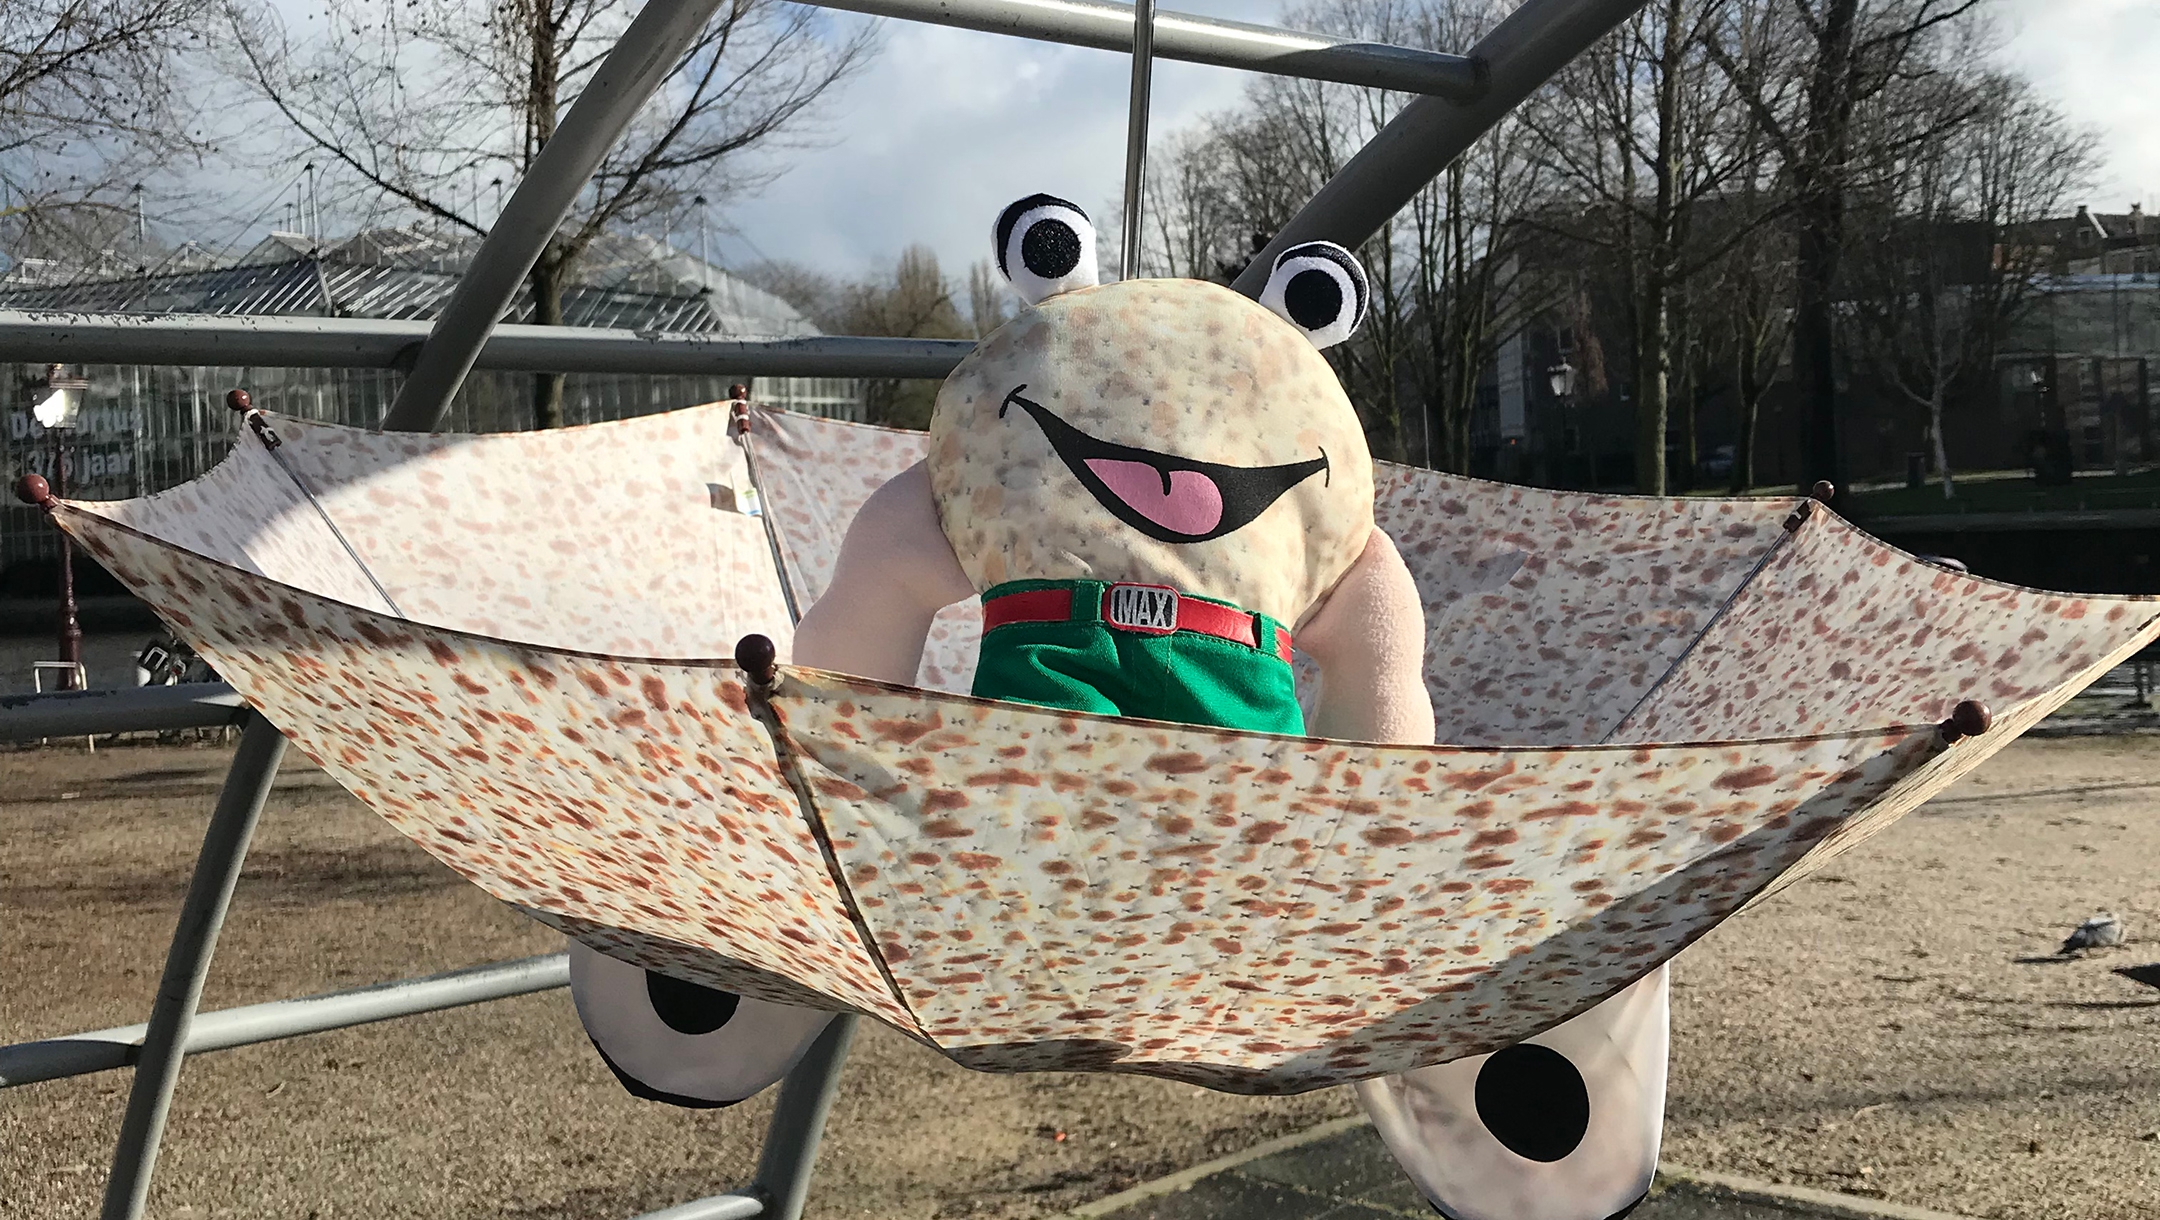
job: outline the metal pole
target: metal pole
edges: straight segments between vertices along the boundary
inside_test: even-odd
[[[784,1082],[767,1133],[753,1190],[765,1203],[763,1215],[782,1220],[800,1220],[825,1125],[836,1092],[838,1079],[859,1018],[850,1012],[834,1018]]]
[[[1120,272],[1120,279],[1137,278],[1140,268],[1145,164],[1150,102],[1154,15],[1153,0],[1137,0],[1135,5],[1128,124],[1128,142],[1125,174],[1123,239]]]
[[[197,1014],[184,1047],[189,1055],[280,1040],[564,987],[568,984],[567,954],[559,953],[476,966],[417,978]],[[0,1089],[118,1068],[137,1062],[148,1033],[147,1025],[139,1024],[0,1047]]]
[[[59,533],[58,572],[59,596],[58,659],[70,665],[63,680],[63,690],[83,689],[88,683],[78,683],[82,637],[74,586],[71,539],[64,530]],[[47,429],[52,439],[53,467],[53,496],[63,500],[67,494],[67,473],[65,437],[68,428],[55,427]]]
[[[249,713],[243,700],[225,683],[183,683],[106,691],[53,694],[21,694],[0,696],[0,742],[31,741],[51,737],[218,726],[243,722]]]
[[[1275,258],[1287,247],[1310,240],[1330,240],[1356,250],[1477,139],[1578,54],[1642,6],[1643,0],[1526,0],[1470,51],[1488,70],[1488,87],[1472,101],[1428,96],[1414,99],[1336,174],[1247,267],[1232,287],[1255,298],[1264,287]]]
[[[573,204],[610,148],[699,34],[720,0],[647,0],[533,163],[479,247],[427,339],[381,426],[388,430],[432,431],[439,423],[499,318],[512,304],[523,281],[569,215]]]
[[[75,363],[302,368],[392,368],[430,333],[428,323],[408,320],[255,315],[109,315],[0,309],[0,363],[34,360],[36,353],[51,352]],[[835,336],[747,342],[714,332],[658,333],[578,327],[507,324],[494,328],[473,367],[501,371],[807,377],[941,379],[974,347],[973,341]]]
[[[1163,58],[1284,76],[1467,99],[1484,90],[1482,66],[1471,57],[1208,18],[1164,10],[1155,15],[1153,55]],[[821,7],[1117,52],[1134,51],[1134,5],[1096,0],[808,0]]]
[[[282,734],[259,714],[248,722],[206,833],[168,954],[139,1058],[102,1207],[100,1220],[137,1220],[142,1214],[173,1092],[214,948],[253,832],[270,791],[287,742]]]

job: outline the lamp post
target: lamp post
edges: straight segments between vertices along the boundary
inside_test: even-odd
[[[43,386],[33,386],[33,416],[51,440],[51,498],[64,498],[68,489],[64,436],[75,428],[89,384],[85,379],[69,375],[66,365],[49,365]],[[67,664],[62,689],[75,689],[81,658],[82,632],[79,625],[72,573],[72,544],[64,531],[59,535],[59,660]]]
[[[1573,435],[1580,444],[1580,434],[1576,427],[1572,411],[1572,399],[1575,386],[1576,371],[1569,361],[1563,360],[1548,369],[1548,385],[1554,399],[1560,405],[1563,423],[1563,435]],[[1590,459],[1591,484],[1596,483],[1595,458],[1593,454]]]

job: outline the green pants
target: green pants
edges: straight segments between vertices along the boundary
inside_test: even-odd
[[[1069,710],[1259,732],[1304,735],[1305,729],[1289,663],[1274,651],[1194,631],[1148,634],[1116,627],[1102,618],[1103,581],[1016,581],[983,592],[985,604],[1010,593],[1049,589],[1073,590],[1069,621],[1005,623],[985,631],[972,690],[976,696]],[[1258,641],[1273,641],[1281,625],[1255,614]]]

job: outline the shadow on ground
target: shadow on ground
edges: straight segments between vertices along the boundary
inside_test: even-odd
[[[1401,1220],[1406,1217],[1430,1220],[1437,1215],[1389,1156],[1373,1128],[1361,1125],[1331,1136],[1223,1170],[1184,1188],[1146,1198],[1106,1212],[1088,1208],[1087,1215],[1104,1220]],[[1628,1214],[1628,1220],[1798,1220],[1803,1217],[1850,1217],[1870,1214],[1870,1200],[1854,1199],[1850,1207],[1827,1209],[1799,1201],[1738,1198],[1728,1191],[1684,1179],[1661,1179],[1651,1196]]]

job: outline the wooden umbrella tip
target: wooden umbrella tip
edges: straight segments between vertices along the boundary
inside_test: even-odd
[[[245,412],[252,409],[252,401],[250,393],[243,389],[233,389],[226,395],[226,404],[231,411],[238,412]]]
[[[44,508],[50,508],[54,501],[48,481],[38,474],[30,473],[22,476],[15,484],[15,493],[22,502]]]
[[[776,674],[777,651],[773,641],[761,634],[750,634],[739,640],[735,652],[735,659],[750,681],[761,688],[773,685]]]
[[[1940,728],[1946,742],[1953,743],[1967,737],[1978,736],[1988,731],[1992,725],[1992,714],[1987,705],[1979,701],[1968,699],[1957,702]]]
[[[1809,496],[1814,500],[1828,504],[1836,496],[1836,489],[1834,484],[1827,480],[1819,480],[1814,483]]]

